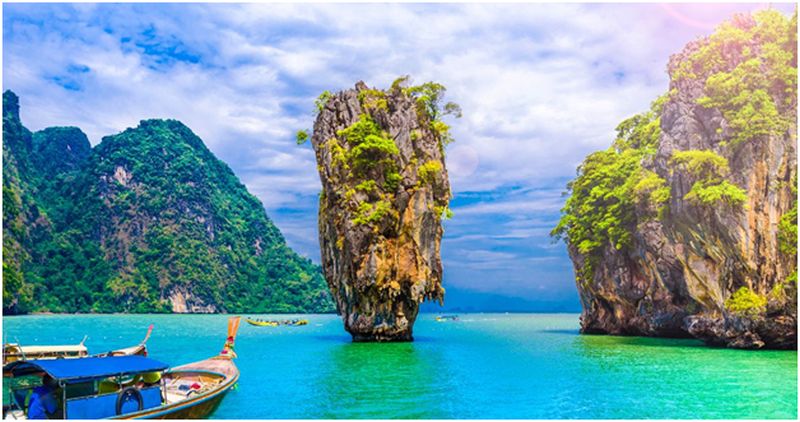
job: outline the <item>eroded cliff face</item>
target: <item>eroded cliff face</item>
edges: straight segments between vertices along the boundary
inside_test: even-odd
[[[712,37],[692,43],[671,58],[668,69],[671,79],[669,94],[655,104],[649,116],[655,143],[642,149],[640,165],[629,178],[634,185],[629,214],[620,224],[631,234],[619,241],[583,236],[599,244],[578,243],[568,237],[569,252],[575,266],[583,309],[581,324],[583,332],[655,336],[698,337],[710,344],[741,348],[797,348],[796,217],[797,133],[796,74],[796,22],[769,14],[736,17]],[[621,135],[615,146],[620,157],[619,143],[641,135],[633,133],[644,126],[639,122],[636,130]],[[577,219],[562,223],[561,234],[577,232]],[[625,199],[605,203],[591,212],[604,212],[604,208],[625,206]],[[578,175],[584,178],[593,168],[585,162]],[[795,233],[786,233],[793,223]],[[651,196],[643,201],[635,195]],[[653,200],[658,188],[662,195]]]
[[[321,97],[318,103],[320,111],[315,122],[311,140],[316,156],[322,187],[319,212],[319,233],[324,274],[346,328],[355,341],[410,341],[419,306],[425,300],[443,300],[440,242],[443,232],[441,220],[450,198],[450,190],[442,147],[448,131],[437,118],[438,109],[397,82],[388,92],[371,89],[361,81],[352,89]]]

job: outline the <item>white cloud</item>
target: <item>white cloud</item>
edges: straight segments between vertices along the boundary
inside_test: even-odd
[[[436,80],[448,87],[448,98],[462,104],[464,118],[451,122],[457,143],[449,147],[447,160],[455,197],[456,220],[448,223],[445,247],[453,241],[473,252],[449,252],[443,247],[446,263],[486,255],[491,245],[507,247],[495,262],[542,266],[535,259],[557,256],[560,264],[548,268],[550,283],[572,290],[565,253],[550,246],[545,221],[552,223],[564,200],[560,195],[564,183],[587,152],[607,147],[619,120],[646,109],[650,101],[668,88],[665,68],[669,54],[679,51],[682,45],[712,28],[695,26],[688,17],[696,16],[700,22],[720,21],[736,10],[750,10],[754,5],[714,6],[674,5],[668,10],[657,5],[490,4],[370,4],[352,5],[279,4],[37,5],[5,4],[4,9],[4,87],[20,94],[24,124],[34,130],[54,125],[76,125],[85,131],[93,143],[150,117],[178,118],[199,135],[263,202],[292,245],[316,260],[316,194],[320,187],[313,155],[308,146],[297,147],[291,138],[296,129],[312,127],[313,98],[324,89],[345,89],[362,79],[372,85],[387,86],[397,76],[410,73],[416,81]],[[522,288],[527,277],[505,276],[499,264],[494,273],[482,273]],[[480,237],[484,229],[484,241],[468,246],[466,240]],[[68,72],[75,66],[88,66],[89,72]],[[479,199],[461,202],[467,193]],[[488,227],[497,220],[505,220],[495,228]]]

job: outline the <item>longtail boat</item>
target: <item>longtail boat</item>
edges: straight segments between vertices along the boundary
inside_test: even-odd
[[[270,326],[274,327],[279,325],[280,324],[276,321],[265,321],[257,320],[249,318],[246,318],[246,322],[251,325],[256,326]]]
[[[121,349],[113,350],[100,355],[111,356],[131,356],[136,355],[143,356],[147,356],[147,351],[146,344],[151,335],[154,327],[152,323],[148,328],[148,330],[143,340],[139,344],[125,348]]]
[[[307,325],[309,321],[305,319],[297,320],[286,320],[282,321],[270,320],[265,321],[248,318],[246,318],[246,323],[247,321],[250,325],[259,326],[263,326],[276,327],[281,325],[294,326],[298,326]]]
[[[6,343],[3,347],[3,365],[8,363],[20,360],[35,359],[81,358],[88,356],[88,350],[84,343],[87,337],[85,337],[79,344],[71,345],[56,345],[34,346],[23,346],[17,343]]]
[[[435,320],[438,322],[452,321],[456,321],[459,320],[459,319],[458,315],[438,315],[440,316],[436,316]]]
[[[88,336],[85,336],[83,340],[78,344],[72,345],[23,346],[17,343],[8,343],[3,345],[3,365],[20,360],[33,360],[70,358],[83,358],[89,356],[88,350],[85,344]],[[137,345],[102,353],[105,355],[120,356],[131,355],[147,355],[146,343],[152,333],[153,325],[151,324],[144,339]]]
[[[219,405],[224,397],[238,381],[239,372],[233,360],[236,356],[234,344],[240,321],[238,316],[228,321],[228,336],[220,353],[208,359],[171,368],[164,363],[142,356],[95,356],[78,359],[37,360],[12,362],[4,367],[4,382],[26,379],[30,381],[21,387],[9,383],[9,397],[3,399],[3,409],[4,419],[27,419],[32,410],[27,405],[33,401],[26,398],[33,394],[55,395],[60,398],[60,404],[52,412],[45,407],[45,417],[61,419],[196,419],[208,417]],[[37,384],[29,383],[38,376],[42,377]],[[37,397],[38,402],[43,403],[45,399]]]

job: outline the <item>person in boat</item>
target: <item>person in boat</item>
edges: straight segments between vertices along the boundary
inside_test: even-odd
[[[60,418],[59,414],[58,391],[58,384],[49,374],[44,374],[42,381],[42,385],[33,389],[29,400],[27,417],[30,419],[39,419]]]
[[[155,386],[159,384],[161,380],[161,373],[156,371],[152,372],[148,372],[137,377],[136,387],[140,389]]]

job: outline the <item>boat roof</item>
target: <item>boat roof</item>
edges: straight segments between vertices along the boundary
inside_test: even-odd
[[[110,356],[108,357],[90,357],[74,359],[39,360],[17,361],[4,366],[4,373],[10,373],[15,376],[21,376],[44,372],[58,380],[69,382],[135,374],[147,372],[162,371],[170,366],[159,361],[141,356]]]
[[[76,345],[62,345],[40,346],[12,346],[14,347],[18,347],[23,353],[28,354],[53,353],[64,352],[76,352],[78,353],[87,351],[87,348],[81,344]]]

